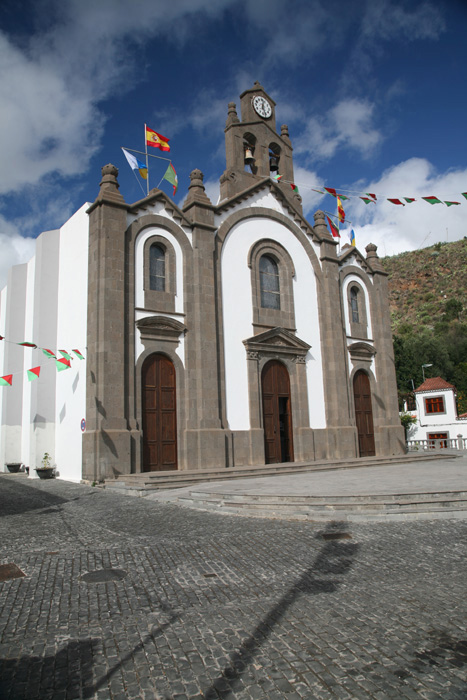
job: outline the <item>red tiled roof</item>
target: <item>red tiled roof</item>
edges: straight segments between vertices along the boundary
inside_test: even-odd
[[[440,377],[436,377],[432,378],[427,378],[414,392],[419,392],[440,390],[451,389],[456,390],[455,386],[449,383]]]

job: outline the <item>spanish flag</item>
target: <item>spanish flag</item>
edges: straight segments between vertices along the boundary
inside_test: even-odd
[[[146,126],[146,144],[153,147],[158,148],[163,151],[170,152],[170,147],[168,144],[169,139],[163,136],[151,129]]]

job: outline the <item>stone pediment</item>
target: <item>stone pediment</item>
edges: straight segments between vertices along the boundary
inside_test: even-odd
[[[348,346],[348,347],[352,361],[365,361],[370,362],[376,354],[376,351],[374,347],[368,343],[361,341],[359,342],[355,342]]]
[[[187,330],[185,325],[179,321],[170,317],[156,315],[158,316],[148,316],[136,321],[136,326],[140,331],[142,340],[149,339],[170,340],[177,343],[181,334]]]
[[[256,359],[263,355],[284,356],[291,356],[296,358],[296,361],[305,361],[305,357],[311,346],[286,329],[277,327],[270,330],[251,337],[243,341],[250,359]]]
[[[344,262],[348,264],[352,263],[360,266],[364,271],[368,273],[372,273],[373,269],[364,256],[360,252],[358,249],[352,246],[346,245],[343,249],[339,258],[339,262],[341,266]]]

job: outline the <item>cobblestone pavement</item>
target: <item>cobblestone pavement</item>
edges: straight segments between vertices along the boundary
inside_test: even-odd
[[[368,524],[294,522],[245,518],[187,510],[171,503],[160,503],[55,480],[27,480],[25,476],[1,475],[0,480],[0,570],[7,579],[0,584],[0,696],[1,700],[92,699],[249,699],[424,698],[467,699],[467,578],[466,549],[467,521],[453,520]],[[11,567],[5,572],[4,564],[14,564],[26,575],[13,579]]]

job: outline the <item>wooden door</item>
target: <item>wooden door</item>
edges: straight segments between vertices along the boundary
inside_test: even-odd
[[[290,382],[287,370],[283,364],[278,361],[274,360],[266,364],[262,373],[262,388],[263,418],[265,449],[265,463],[293,462],[293,433],[290,392]]]
[[[142,387],[143,467],[143,471],[150,471],[173,470],[177,469],[177,435],[176,412],[176,376],[174,366],[170,359],[162,355],[154,354],[145,359],[142,370]]]
[[[354,377],[353,383],[356,420],[356,424],[358,432],[359,452],[360,457],[375,455],[375,446],[373,420],[371,394],[370,384],[368,376],[362,371],[358,371]]]

